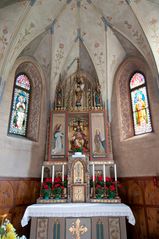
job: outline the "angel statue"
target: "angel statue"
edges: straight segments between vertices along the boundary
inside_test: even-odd
[[[62,154],[63,152],[64,147],[63,143],[63,139],[64,135],[62,131],[62,125],[60,124],[56,124],[54,128],[53,135],[53,142],[54,148],[53,148],[51,153],[54,154]]]

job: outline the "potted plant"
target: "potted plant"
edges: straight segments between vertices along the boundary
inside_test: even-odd
[[[42,186],[42,188],[41,193],[43,198],[45,199],[49,199],[51,197],[52,189],[52,179],[50,178],[46,178],[43,183]]]
[[[11,224],[9,220],[5,218],[6,219],[2,220],[0,227],[0,238],[5,239],[26,239],[26,237],[24,235],[20,237],[17,235],[16,230],[12,224]]]
[[[66,177],[64,177],[64,182],[62,182],[62,178],[59,176],[54,179],[54,183],[52,187],[52,192],[53,196],[55,199],[59,199],[62,198],[64,191],[64,185],[66,185],[67,187],[66,181]]]

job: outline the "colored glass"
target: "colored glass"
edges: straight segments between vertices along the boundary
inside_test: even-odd
[[[19,75],[16,79],[16,86],[18,86],[24,89],[29,90],[30,90],[30,82],[27,76],[23,74]]]
[[[145,83],[145,79],[143,75],[140,73],[135,73],[131,79],[130,82],[130,89],[133,89],[144,84]]]
[[[147,92],[145,84],[143,84],[144,85],[131,91],[132,108],[133,112],[133,117],[134,125],[135,135],[151,132],[152,130],[151,122],[149,109],[148,102]],[[145,83],[145,79],[144,82]],[[140,86],[140,83],[139,84]]]

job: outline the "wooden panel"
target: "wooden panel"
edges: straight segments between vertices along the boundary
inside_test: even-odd
[[[145,185],[145,198],[146,204],[153,205],[159,205],[159,187],[156,185],[155,185],[153,180],[149,180],[151,181],[147,181]]]
[[[130,204],[139,204],[143,205],[143,200],[142,187],[141,183],[138,181],[134,181],[130,180],[132,181],[128,182],[128,187],[127,185],[128,191],[127,193],[128,197],[127,199]]]
[[[151,238],[155,239],[159,238],[159,208],[147,208],[148,222],[149,234],[151,239],[153,239]]]
[[[131,224],[127,224],[127,230],[128,238],[131,239],[155,239],[159,238],[159,191],[158,182],[154,181],[154,177],[139,177],[135,178],[122,178],[118,181],[122,181],[123,187],[120,191],[121,197],[123,202],[129,205],[130,205],[136,219],[136,225],[134,226],[129,225]]]
[[[3,181],[1,182],[0,183],[0,206],[1,208],[8,207],[12,207],[14,204],[14,193],[13,188],[10,182],[8,181]]]
[[[28,205],[35,203],[39,195],[40,184],[39,183],[40,180],[33,179],[5,178],[0,178],[0,219],[5,216],[7,218],[11,221],[16,229],[17,233],[20,235],[26,235],[28,239],[29,237],[30,229],[29,225],[23,228],[21,226],[21,220],[25,210]]]

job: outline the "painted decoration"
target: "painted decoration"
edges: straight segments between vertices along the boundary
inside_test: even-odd
[[[150,132],[152,131],[151,121],[150,118],[150,114],[148,105],[148,101],[146,88],[145,86],[137,89],[134,89],[131,93],[132,104],[133,114],[134,125],[135,135],[137,135]]]
[[[52,125],[52,138],[51,153],[51,157],[64,156],[65,152],[65,114],[63,113],[55,113],[53,114]]]
[[[25,136],[26,134],[26,129],[28,114],[29,97],[29,93],[17,88],[15,88],[14,93],[13,103],[12,108],[10,125],[9,132],[10,133]]]
[[[94,156],[105,156],[106,150],[105,130],[104,118],[104,114],[102,113],[91,113],[91,121],[92,127],[91,125],[92,131],[92,151]]]

